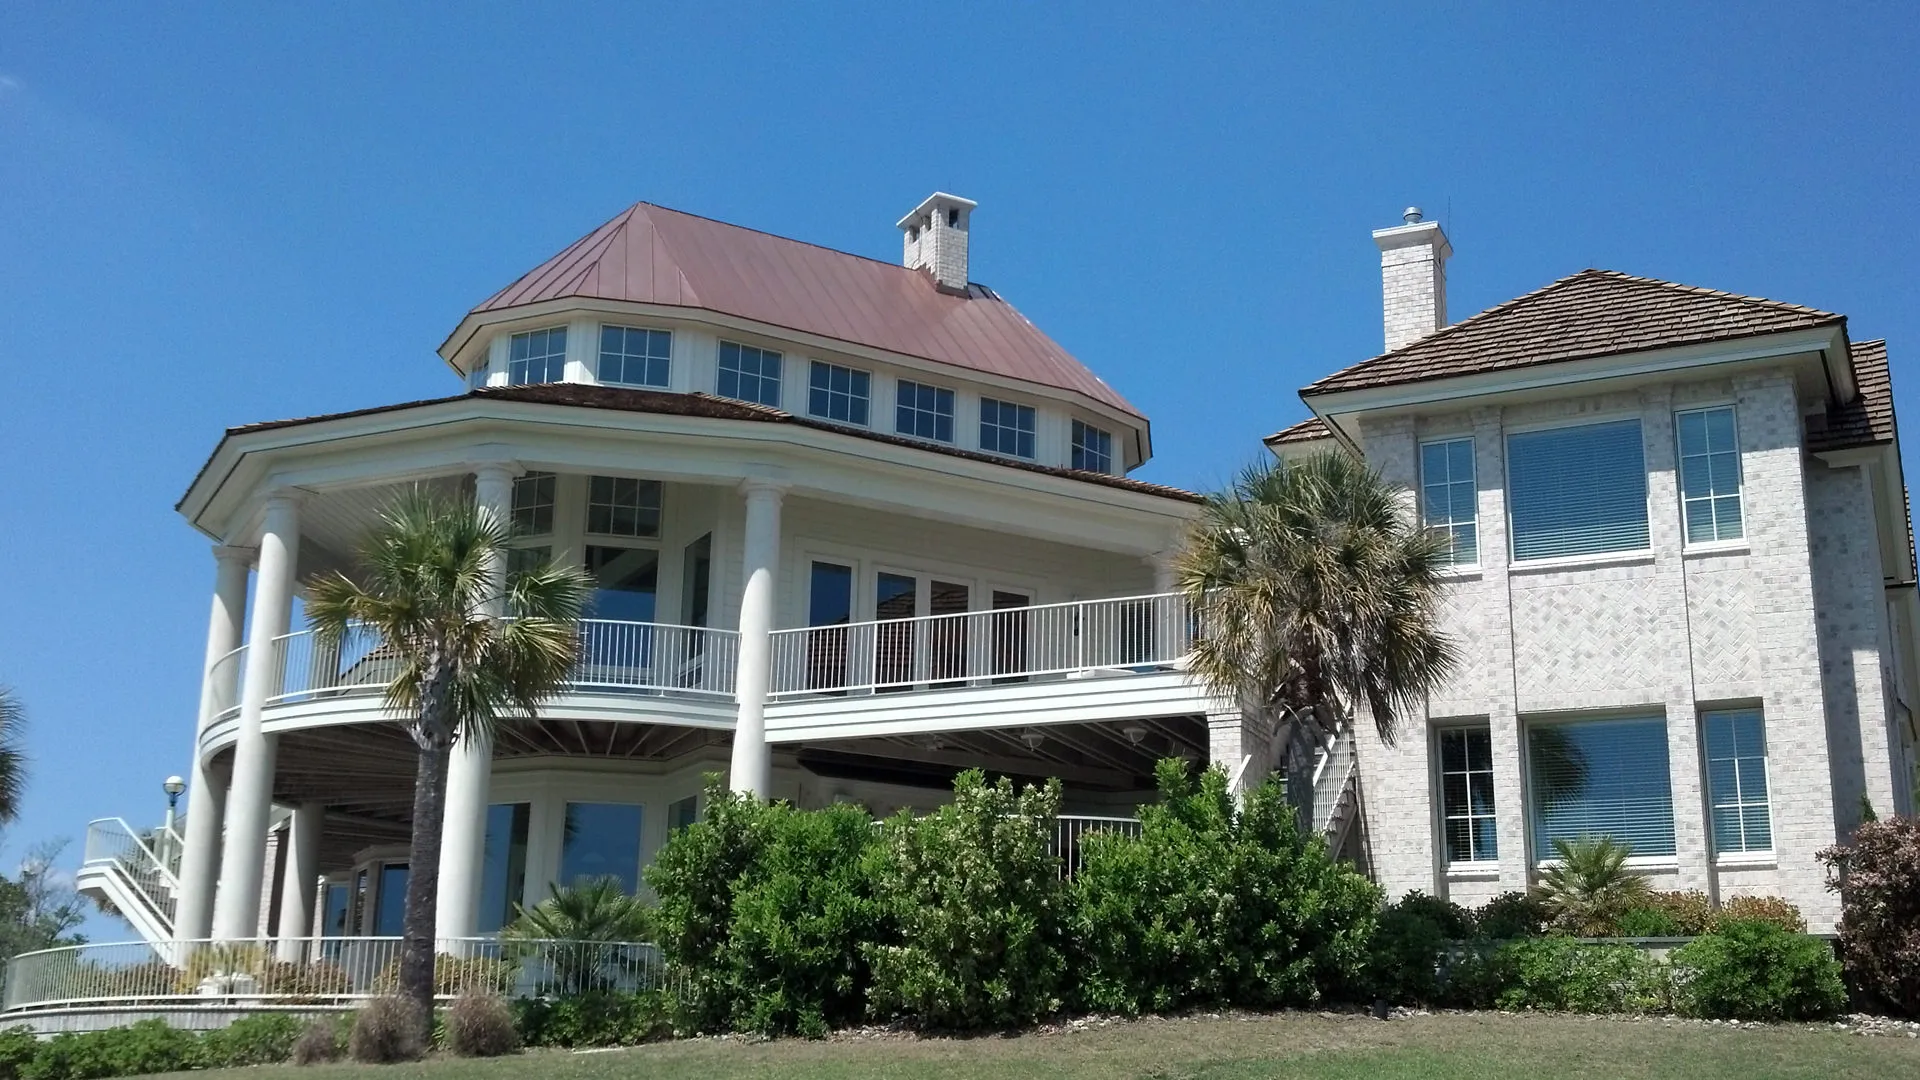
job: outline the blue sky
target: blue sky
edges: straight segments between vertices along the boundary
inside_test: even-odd
[[[158,819],[163,776],[185,771],[213,566],[204,540],[170,509],[226,425],[440,395],[459,387],[432,351],[468,307],[638,198],[889,260],[899,254],[893,221],[936,187],[974,198],[973,278],[993,286],[1153,417],[1158,458],[1137,475],[1188,486],[1213,486],[1258,451],[1257,436],[1302,416],[1297,387],[1380,348],[1378,257],[1367,236],[1413,202],[1444,221],[1455,247],[1449,286],[1455,319],[1592,264],[1847,312],[1855,338],[1890,337],[1901,411],[1917,417],[1907,357],[1920,355],[1916,28],[1898,7],[1721,11],[1611,3],[1551,16],[1531,8],[1222,6],[1169,22],[1170,5],[834,5],[831,15],[722,5],[487,6],[119,5],[19,3],[0,9],[0,447],[9,467],[0,533],[0,675],[31,707],[35,782],[2,858],[52,834],[78,838],[95,815]]]

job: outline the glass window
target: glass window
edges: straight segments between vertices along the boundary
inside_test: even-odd
[[[346,883],[330,883],[325,886],[322,932],[325,937],[340,937],[349,936],[348,922],[351,909],[352,890]]]
[[[591,534],[644,538],[658,537],[660,528],[661,484],[657,481],[620,477],[592,476],[589,485],[586,531]]]
[[[565,326],[515,334],[510,338],[509,361],[509,382],[513,385],[556,382],[564,380],[567,332]]]
[[[669,833],[675,833],[697,822],[698,796],[690,795],[674,802],[669,807]]]
[[[955,394],[953,390],[905,380],[897,383],[896,430],[900,434],[949,443],[953,441]]]
[[[1645,465],[1640,421],[1627,420],[1509,435],[1507,439],[1513,558],[1521,560],[1647,549],[1649,542]]]
[[[1695,543],[1738,539],[1744,535],[1741,499],[1741,470],[1734,410],[1727,407],[1680,412],[1676,418],[1680,460],[1680,482],[1687,542]]]
[[[810,567],[808,626],[818,628],[838,628],[818,631],[807,634],[807,689],[831,689],[845,686],[848,681],[849,644],[847,627],[850,622],[853,608],[853,570],[850,566],[814,560]]]
[[[706,627],[709,619],[712,557],[712,534],[703,535],[685,548],[683,558],[682,597],[682,625],[692,627]]]
[[[1607,836],[1629,845],[1634,856],[1672,856],[1676,851],[1666,725],[1663,717],[1645,717],[1530,725],[1528,739],[1534,858],[1541,860],[1555,858],[1552,841]]]
[[[981,401],[981,449],[1028,459],[1035,457],[1035,411],[1032,407],[983,397]]]
[[[507,555],[507,569],[509,574],[527,573],[547,567],[552,561],[551,547],[547,545],[527,545],[509,548]]]
[[[403,935],[405,902],[408,883],[408,865],[404,863],[390,863],[380,866],[375,904],[373,936],[396,937]]]
[[[515,479],[512,494],[512,529],[515,534],[529,536],[545,535],[553,531],[556,477],[549,473],[529,473]]]
[[[596,619],[649,622],[654,620],[658,572],[659,552],[652,548],[588,545],[586,549],[586,569],[595,580],[596,588],[590,606],[591,617]]]
[[[482,934],[495,932],[515,919],[514,906],[522,900],[524,893],[530,805],[526,803],[489,805],[486,828],[480,906],[478,911],[477,930]]]
[[[1485,862],[1497,860],[1497,843],[1490,729],[1480,727],[1444,729],[1439,732],[1444,844],[1448,863]]]
[[[815,417],[863,426],[869,423],[870,385],[871,378],[868,372],[813,360],[810,365],[809,412]]]
[[[480,388],[486,385],[490,375],[489,364],[483,359],[477,363],[469,372],[467,380],[469,388]]]
[[[668,331],[661,330],[602,325],[597,379],[603,383],[663,388],[669,385],[672,334]]]
[[[717,389],[720,396],[732,398],[778,408],[781,402],[781,353],[722,340],[719,345],[719,372]]]
[[[1075,419],[1072,425],[1071,467],[1099,473],[1111,473],[1111,434]]]
[[[1707,712],[1703,714],[1710,805],[1714,848],[1717,853],[1759,852],[1772,850],[1763,713],[1758,708]]]
[[[630,894],[637,892],[642,814],[642,807],[634,804],[568,802],[565,810],[560,876],[562,885],[571,886],[597,878],[613,878],[619,882],[623,891]]]
[[[1474,443],[1471,438],[1426,443],[1421,446],[1422,521],[1425,526],[1446,532],[1450,538],[1450,562],[1455,565],[1477,565],[1477,490],[1475,480]]]

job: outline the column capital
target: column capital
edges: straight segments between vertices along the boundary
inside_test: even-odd
[[[778,500],[784,496],[791,485],[781,481],[763,478],[749,478],[741,481],[738,489],[750,500],[757,499],[769,499]]]
[[[257,547],[235,545],[217,544],[212,546],[212,554],[218,564],[239,563],[250,566],[259,553]]]
[[[483,461],[473,463],[470,467],[470,471],[477,481],[494,480],[498,482],[508,482],[526,474],[528,470],[516,461]]]
[[[305,502],[309,494],[305,489],[291,486],[269,488],[265,494],[265,506],[269,510],[279,507],[298,508]]]

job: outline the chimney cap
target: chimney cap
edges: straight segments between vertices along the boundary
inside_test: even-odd
[[[1403,212],[1403,222],[1410,225],[1420,223],[1423,217],[1423,213],[1420,207],[1416,206],[1408,206]]]
[[[970,211],[978,206],[975,201],[941,191],[936,191],[925,199],[916,207],[897,222],[897,228],[904,230],[910,227],[937,207],[955,207]]]

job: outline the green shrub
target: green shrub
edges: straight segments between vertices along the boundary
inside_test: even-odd
[[[562,996],[614,989],[619,972],[631,964],[632,943],[651,941],[654,927],[652,910],[642,898],[628,895],[618,877],[598,877],[568,886],[553,885],[550,896],[530,910],[516,903],[517,918],[501,932],[502,943],[513,957],[539,956],[548,967]],[[460,992],[503,994],[509,989],[506,985],[469,982]]]
[[[1677,918],[1663,907],[1649,905],[1630,908],[1614,919],[1613,935],[1630,938],[1669,938],[1686,936]]]
[[[1670,981],[1667,968],[1630,944],[1581,942],[1562,935],[1514,941],[1500,947],[1491,961],[1491,980],[1502,986],[1494,1000],[1501,1009],[1606,1013],[1663,1011],[1670,1003]]]
[[[1071,936],[1075,944],[1079,1006],[1106,1011],[1133,1013],[1227,1004],[1258,1008],[1305,1004],[1361,992],[1380,894],[1365,878],[1330,857],[1320,839],[1303,835],[1278,783],[1264,785],[1248,795],[1244,809],[1237,812],[1224,775],[1215,768],[1193,776],[1184,762],[1169,759],[1156,768],[1161,802],[1141,809],[1142,831],[1138,839],[1110,833],[1087,837],[1071,890]]]
[[[632,994],[603,992],[552,999],[521,999],[510,1003],[515,1026],[525,1046],[572,1048],[637,1045],[674,1036],[671,999],[660,990]]]
[[[202,1038],[202,1053],[205,1066],[212,1068],[277,1064],[288,1060],[303,1025],[294,1017],[278,1013],[265,1013],[240,1018],[223,1029],[207,1032]]]
[[[18,1080],[25,1065],[32,1060],[39,1048],[41,1042],[30,1027],[16,1026],[0,1032],[0,1080]]]
[[[1059,859],[1049,851],[1061,797],[1059,781],[1017,791],[1006,777],[991,786],[977,769],[956,777],[954,802],[920,819],[903,813],[884,824],[876,884],[885,917],[898,929],[898,943],[869,944],[865,951],[872,970],[871,1009],[880,1016],[903,1016],[925,1027],[965,1029],[1029,1023],[1058,1009],[1066,965],[1061,945],[1063,893]]]
[[[1381,911],[1373,939],[1368,966],[1370,985],[1375,996],[1397,1004],[1426,1003],[1436,1000],[1439,985],[1437,971],[1442,951],[1450,937],[1420,904],[1407,905],[1404,900]],[[1408,898],[1432,899],[1417,893]]]
[[[348,1052],[353,1061],[363,1064],[384,1064],[418,1060],[426,1054],[429,1019],[421,1017],[416,1007],[410,1000],[395,995],[372,998],[355,1014],[347,1045]]]
[[[150,1019],[124,1027],[80,1033],[61,1033],[41,1044],[32,1059],[20,1067],[21,1080],[91,1080],[97,1078],[180,1071],[201,1065],[200,1041],[193,1033],[172,1028],[164,1020]]]
[[[1675,936],[1697,936],[1711,930],[1715,917],[1715,909],[1706,894],[1697,890],[1654,892],[1650,895],[1650,906],[1660,911],[1669,917],[1677,929]]]
[[[1865,1004],[1910,1016],[1920,1016],[1920,818],[1894,818],[1862,824],[1855,832],[1852,846],[1837,846],[1821,852],[1819,857],[1829,868],[1829,887],[1840,893],[1842,910],[1839,932],[1844,969],[1849,984]]]
[[[1724,920],[1718,929],[1687,944],[1673,954],[1676,1010],[1686,1015],[1704,1018],[1776,1021],[1822,1019],[1836,1014],[1847,1001],[1839,964],[1827,942],[1783,929],[1773,922]]]
[[[1725,899],[1708,929],[1713,930],[1729,922],[1761,922],[1770,924],[1790,934],[1804,934],[1807,928],[1804,918],[1796,906],[1781,898],[1765,896],[1733,896]]]
[[[1557,861],[1541,875],[1540,889],[1556,928],[1575,935],[1594,937],[1613,935],[1615,922],[1623,912],[1646,905],[1652,893],[1646,879],[1626,865],[1632,847],[1605,836],[1552,841]]]
[[[446,1010],[444,1018],[445,1045],[453,1055],[463,1057],[496,1057],[519,1051],[521,1043],[514,1016],[503,999],[493,994],[464,994],[455,998]]]
[[[1430,923],[1448,940],[1467,940],[1476,936],[1476,919],[1472,912],[1458,904],[1446,899],[1430,895],[1420,890],[1412,890],[1387,908],[1421,918]]]
[[[1536,891],[1508,891],[1497,895],[1475,913],[1474,922],[1475,936],[1488,940],[1499,941],[1542,936],[1552,916],[1543,898]]]
[[[871,963],[862,947],[890,941],[877,891],[883,839],[864,810],[850,804],[803,812],[783,803],[768,805],[730,793],[715,780],[708,786],[706,819],[678,832],[658,857],[647,878],[659,899],[660,943],[668,960],[691,975],[693,1013],[702,1029],[732,1029],[776,1034],[815,1033],[859,1020],[865,1013]]]
[[[336,1018],[318,1017],[309,1020],[293,1044],[289,1060],[295,1065],[304,1066],[338,1061],[341,1056],[340,1024]]]

